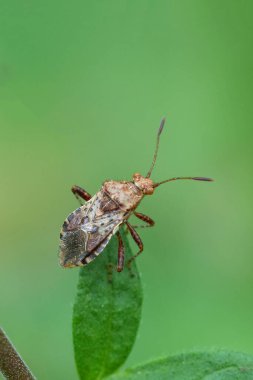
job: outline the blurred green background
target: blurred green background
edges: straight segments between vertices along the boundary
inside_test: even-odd
[[[155,181],[181,175],[210,176],[216,179],[215,183],[177,182],[165,185],[143,201],[138,210],[151,216],[156,222],[155,228],[140,231],[146,250],[137,261],[142,275],[145,297],[142,320],[137,340],[126,367],[159,356],[196,348],[219,347],[253,353],[253,215],[252,145],[253,45],[253,2],[249,0],[175,0],[53,1],[22,1],[0,2],[0,152],[1,184],[0,189],[1,225],[0,308],[1,324],[39,379],[77,379],[73,356],[71,332],[72,307],[76,289],[78,270],[64,270],[59,267],[57,258],[59,230],[65,217],[79,205],[69,190],[74,183],[95,194],[105,179],[130,179],[134,170],[146,174],[152,159],[157,128],[163,115],[167,116],[166,128],[162,136],[159,157],[153,175]]]

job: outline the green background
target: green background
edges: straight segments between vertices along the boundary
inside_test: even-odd
[[[194,348],[217,347],[253,353],[253,215],[252,145],[253,41],[253,2],[249,0],[175,0],[53,1],[6,1],[0,1],[0,165],[1,179],[0,194],[1,224],[0,309],[1,324],[33,371],[39,379],[76,379],[71,333],[71,318],[78,274],[78,269],[64,270],[59,267],[57,257],[59,231],[65,216],[78,206],[69,189],[75,183],[94,194],[105,179],[130,179],[134,170],[146,174],[152,159],[156,133],[161,117],[166,116],[167,120],[153,177],[156,181],[180,175],[207,176],[215,178],[215,183],[179,182],[164,185],[151,197],[147,197],[138,209],[156,220],[155,228],[140,231],[146,250],[137,262],[142,275],[145,298],[141,325],[135,346],[126,364],[130,366],[162,355],[175,353]]]

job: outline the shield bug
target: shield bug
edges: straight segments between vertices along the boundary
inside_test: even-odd
[[[103,183],[102,188],[93,197],[79,186],[73,186],[71,190],[76,197],[80,201],[81,206],[70,214],[64,222],[60,235],[60,264],[64,267],[69,267],[84,266],[88,264],[98,256],[104,249],[109,242],[112,236],[116,234],[118,241],[118,253],[117,272],[123,271],[124,265],[124,245],[119,230],[122,225],[126,225],[132,237],[138,246],[139,250],[128,262],[128,267],[130,267],[131,263],[143,250],[143,244],[141,239],[136,231],[136,227],[149,227],[154,226],[154,222],[150,217],[135,211],[144,196],[153,194],[155,189],[162,184],[173,181],[178,180],[212,181],[212,179],[203,177],[175,177],[157,183],[150,179],[151,174],[156,161],[159,145],[160,136],[166,120],[162,119],[157,136],[155,151],[150,169],[145,177],[138,173],[134,173],[132,181],[118,181],[110,180]],[[133,226],[127,221],[132,214],[147,224],[143,226]],[[87,202],[83,205],[82,200]]]

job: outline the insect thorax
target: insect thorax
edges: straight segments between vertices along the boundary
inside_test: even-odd
[[[127,211],[135,209],[143,197],[143,192],[136,186],[131,182],[123,181],[118,182],[116,181],[106,181],[103,185],[103,190],[107,193],[110,198],[117,202],[120,208]]]

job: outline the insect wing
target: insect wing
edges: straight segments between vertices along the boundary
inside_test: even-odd
[[[68,216],[63,225],[60,238],[60,264],[65,267],[83,266],[87,264],[98,256],[104,249],[113,235],[118,229],[123,220],[123,212],[119,209],[110,210],[104,211],[104,200],[103,193],[99,192],[96,196]]]
[[[81,261],[87,254],[85,249],[87,236],[81,231],[82,220],[86,217],[88,210],[88,203],[82,206],[70,214],[66,219],[63,224],[60,234],[60,244],[59,246],[60,250],[59,254],[60,264],[65,267],[72,267],[81,265]]]

